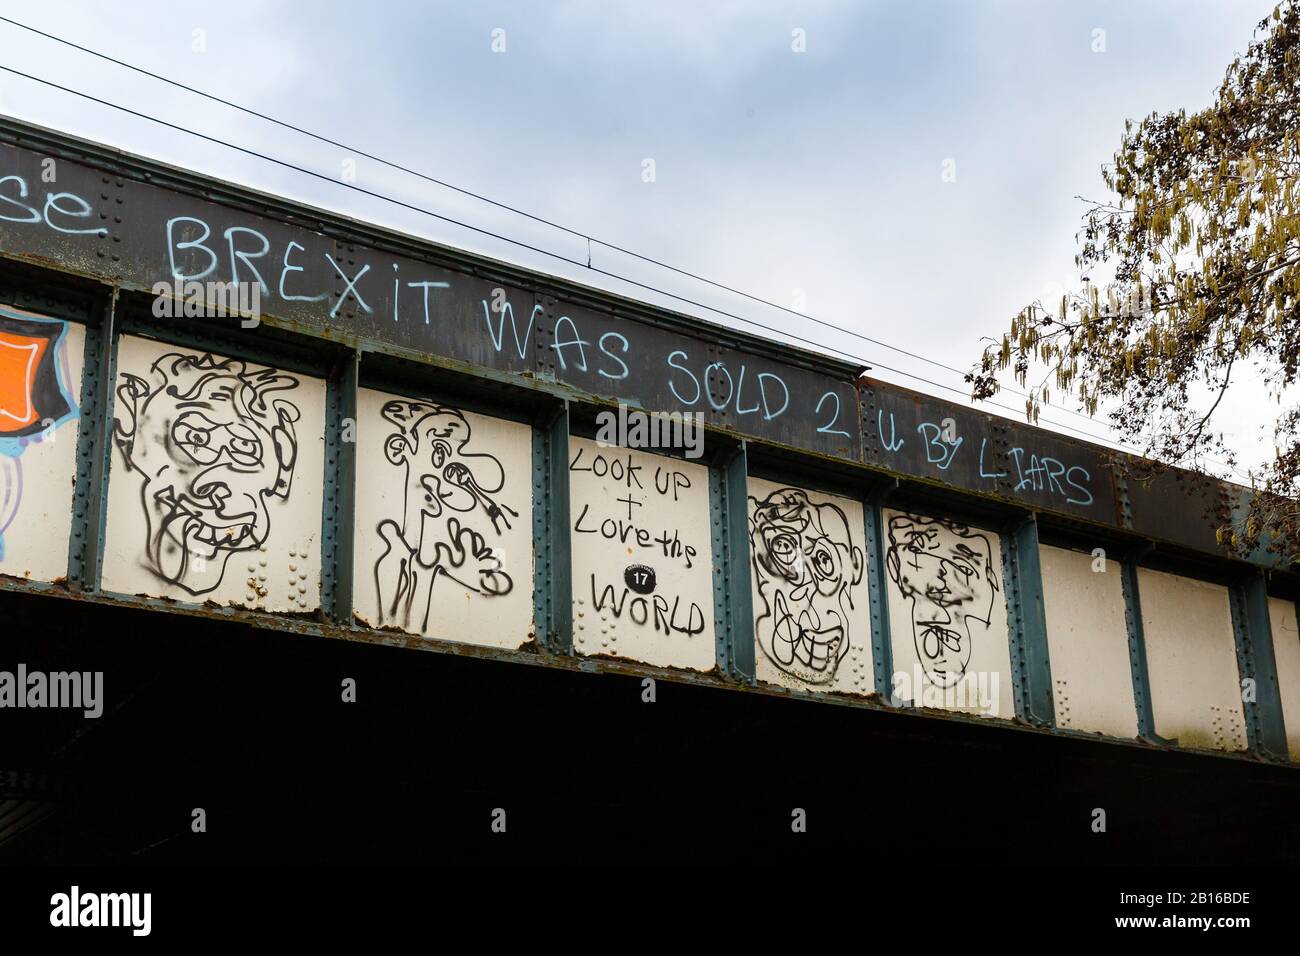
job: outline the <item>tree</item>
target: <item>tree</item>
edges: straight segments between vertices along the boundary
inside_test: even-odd
[[[1150,462],[1198,467],[1212,454],[1234,467],[1238,461],[1214,428],[1214,415],[1237,373],[1253,365],[1279,403],[1300,372],[1300,17],[1295,0],[1287,0],[1260,22],[1246,52],[1232,61],[1210,107],[1198,112],[1153,113],[1136,125],[1126,121],[1122,142],[1102,177],[1115,199],[1090,205],[1083,218],[1077,264],[1084,276],[1080,289],[1053,303],[1035,302],[1015,316],[1006,335],[986,349],[968,379],[978,400],[999,391],[998,374],[1009,368],[1027,393],[1026,412],[1032,422],[1054,395],[1072,395],[1092,415],[1104,404],[1121,440],[1139,444]],[[1244,521],[1222,532],[1243,553],[1263,544],[1293,562],[1300,561],[1300,405],[1279,411],[1272,459],[1249,464],[1257,493]],[[1088,274],[1110,272],[1104,291]],[[1046,370],[1030,388],[1030,371]]]

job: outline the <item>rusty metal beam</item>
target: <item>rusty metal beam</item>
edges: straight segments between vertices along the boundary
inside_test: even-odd
[[[532,649],[508,650],[443,640],[389,629],[383,630],[361,626],[341,627],[308,615],[286,615],[228,607],[218,608],[187,605],[162,599],[104,593],[77,593],[64,586],[0,577],[0,598],[26,600],[74,600],[89,608],[111,608],[145,610],[187,618],[202,618],[235,624],[232,633],[248,635],[251,640],[265,641],[265,630],[287,635],[350,641],[435,653],[598,674],[643,677],[740,692],[818,702],[831,706],[884,710],[916,719],[955,721],[992,730],[1051,734],[1063,737],[1079,737],[1079,733],[1035,726],[1020,721],[949,712],[940,716],[931,711],[892,708],[875,697],[832,695],[762,683],[738,683],[715,674],[661,667],[610,658],[594,658],[538,652]],[[1199,755],[1216,759],[1254,761],[1258,758],[1248,751],[1196,751]],[[1103,737],[1105,744],[1122,747],[1144,747],[1156,742]],[[1161,745],[1173,749],[1170,741]]]
[[[885,383],[859,378],[861,367],[574,282],[473,254],[217,180],[30,124],[0,119],[0,166],[29,185],[32,212],[0,221],[0,257],[140,292],[198,265],[234,273],[234,257],[200,239],[200,225],[219,237],[223,227],[260,230],[277,252],[257,261],[269,278],[263,309],[265,326],[337,341],[575,400],[603,403],[622,400],[653,410],[704,410],[709,431],[915,481],[1141,535],[1242,566],[1218,539],[1202,505],[1239,514],[1248,490],[1174,469],[1148,488],[1125,477],[1129,456]],[[55,206],[55,224],[39,198],[41,160],[58,157],[60,195],[81,197],[98,229],[68,218],[73,199]],[[373,259],[366,307],[323,263],[331,260],[352,279]],[[330,279],[326,301],[312,301],[304,282]],[[1264,566],[1277,561],[1262,551],[1249,560]],[[432,301],[439,322],[426,321],[423,308]],[[498,294],[514,311],[497,309]]]

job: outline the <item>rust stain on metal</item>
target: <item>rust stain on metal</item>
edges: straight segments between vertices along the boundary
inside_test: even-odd
[[[641,665],[621,659],[598,656],[593,658],[550,654],[541,648],[507,650],[422,637],[398,631],[331,624],[312,614],[278,614],[246,610],[185,605],[156,598],[125,598],[86,592],[0,575],[0,589],[34,597],[51,597],[75,600],[90,606],[139,608],[249,625],[258,630],[406,648],[464,657],[528,664],[578,672],[654,678],[729,691],[826,703],[831,705],[958,722],[997,729],[1061,736],[1082,737],[1078,732],[1056,730],[1029,724],[1015,718],[991,718],[941,710],[891,707],[876,694],[863,697],[834,693],[802,691],[776,685],[739,683],[724,679],[715,669],[707,672]],[[1216,758],[1259,762],[1262,758],[1248,751],[1199,750],[1194,752]],[[1179,750],[1147,741],[1100,736],[1110,745]]]

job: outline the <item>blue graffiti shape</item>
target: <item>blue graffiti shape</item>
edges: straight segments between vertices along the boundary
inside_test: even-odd
[[[958,437],[954,442],[950,442],[942,437],[943,432],[938,424],[931,422],[922,422],[916,429],[925,441],[926,456],[929,463],[936,464],[939,470],[946,470],[951,464],[963,441],[963,437]]]
[[[39,443],[58,426],[76,417],[77,408],[61,366],[67,323],[0,307],[0,561],[5,557],[5,533],[16,517],[21,506],[23,485],[20,457],[29,445]]]
[[[839,395],[834,392],[825,392],[818,402],[815,411],[815,415],[820,415],[823,403],[828,399],[834,399],[834,410],[830,420],[817,428],[817,432],[822,433],[841,435],[850,437],[848,432],[841,429],[836,429],[831,426],[837,425],[840,412],[841,404]]]
[[[524,327],[522,339],[511,302],[507,301],[494,302],[490,309],[487,299],[481,300],[484,319],[495,351],[499,353],[503,350],[505,324],[508,319],[515,342],[515,347],[521,359],[525,358],[530,337],[538,314],[546,312],[541,304],[535,304]],[[492,317],[493,311],[497,316],[494,328]]]
[[[987,437],[981,439],[981,444],[979,458],[979,472],[981,478],[989,478],[994,479],[1007,477],[1007,471],[991,472],[985,470],[985,451],[988,441]]]
[[[878,410],[878,433],[886,450],[893,452],[900,450],[904,446],[904,441],[901,437],[897,437],[894,416],[892,412],[889,413],[890,419],[890,438],[885,440],[883,426],[883,421],[884,409]]]
[[[1024,461],[1025,449],[1017,447],[1009,450],[1010,457],[1014,461],[1019,478],[1014,490],[1018,492],[1031,491],[1062,495],[1067,504],[1086,506],[1093,504],[1094,497],[1086,485],[1076,480],[1076,475],[1082,475],[1083,483],[1091,482],[1091,476],[1087,469],[1077,465],[1069,466],[1055,458],[1030,454],[1028,462]],[[1076,497],[1066,486],[1070,487],[1082,497]]]

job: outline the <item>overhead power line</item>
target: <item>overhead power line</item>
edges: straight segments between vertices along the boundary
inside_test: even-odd
[[[886,349],[963,377],[965,372],[929,357],[798,311],[745,291],[662,261],[452,183],[340,141],[141,67],[121,59],[13,19],[0,15],[0,21],[142,75],[361,157],[555,229],[566,234],[680,275],[837,332]],[[1098,421],[1093,417],[1065,407],[1057,407],[1061,411],[1087,421]],[[1028,393],[1004,385],[1005,392],[1028,398]]]
[[[380,193],[292,163],[141,112],[113,102],[1,64],[0,70],[164,127],[347,189],[527,250],[683,303],[715,313],[859,363],[864,363],[967,398],[968,394],[962,390],[798,335],[636,280],[589,265],[578,260]],[[1142,454],[1136,447],[1085,431],[1052,419],[1042,418],[1045,423],[1094,441],[1108,442],[1118,448]],[[1011,412],[1018,418],[1023,411],[988,400],[985,404]]]

